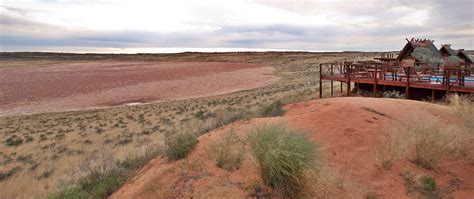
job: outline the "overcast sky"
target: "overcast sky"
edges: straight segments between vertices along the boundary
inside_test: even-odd
[[[151,52],[155,49],[239,49],[274,49],[324,51],[362,50],[364,51],[399,50],[406,43],[405,38],[417,37],[434,39],[437,46],[448,42],[455,48],[474,49],[474,4],[472,0],[315,0],[268,1],[264,0],[190,0],[186,1],[178,0],[51,0],[1,0],[0,15],[0,23],[1,51],[52,51],[77,52]]]

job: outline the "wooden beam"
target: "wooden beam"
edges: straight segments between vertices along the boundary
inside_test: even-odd
[[[348,67],[346,67],[347,79],[347,94],[348,98],[350,96],[351,84],[351,71],[350,66]]]
[[[373,76],[374,74],[374,79],[373,94],[374,99],[376,96],[377,82],[377,65],[375,65],[375,70]]]
[[[340,81],[340,92],[342,96],[343,90],[343,83],[344,82]],[[340,72],[342,73],[343,71],[343,65],[342,65],[339,63]]]
[[[410,79],[410,73],[411,67],[406,67],[408,68],[407,71],[406,78],[407,76],[406,91],[406,98],[409,99],[410,95],[409,95]]]
[[[432,89],[431,98],[432,98],[431,101],[434,102],[435,98],[435,93],[434,89]]]
[[[331,88],[330,91],[331,89],[331,97],[333,97],[333,92],[334,94],[333,89],[333,80],[330,80],[330,84]],[[331,76],[334,76],[333,69],[333,64],[331,64]]]
[[[322,77],[323,79],[322,74],[322,64],[319,64],[319,77],[320,75],[319,82],[319,98],[322,99]]]

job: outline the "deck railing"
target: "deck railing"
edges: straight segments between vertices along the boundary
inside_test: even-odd
[[[404,66],[399,62],[358,61],[360,62],[342,62],[326,63],[320,64],[320,75],[321,79],[335,80],[348,83],[348,96],[350,91],[350,82],[365,82],[374,84],[374,96],[377,84],[380,83],[387,85],[402,85],[407,87],[407,93],[410,86],[415,86],[440,90],[445,90],[449,91],[454,87],[468,87],[474,89],[474,82],[472,83],[466,84],[466,78],[470,81],[474,80],[471,71],[473,67],[467,63],[457,67],[451,66],[436,67],[426,66],[420,66],[416,67],[410,66]]]

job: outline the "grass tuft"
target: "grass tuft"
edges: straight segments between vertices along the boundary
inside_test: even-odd
[[[139,156],[129,157],[122,161],[113,162],[112,156],[108,154],[101,154],[94,156],[85,159],[80,167],[86,174],[78,179],[70,185],[60,184],[59,189],[55,192],[49,194],[46,198],[53,199],[62,199],[66,198],[85,199],[95,199],[106,198],[110,195],[122,185],[150,160],[159,155],[160,150],[157,149],[157,152],[151,152],[147,151],[144,156]]]
[[[239,169],[241,164],[244,159],[242,140],[239,139],[232,128],[222,139],[215,141],[212,145],[212,153],[214,154],[216,161],[216,166],[224,169],[229,171]]]
[[[292,129],[280,124],[270,124],[253,128],[249,134],[249,142],[255,156],[261,168],[262,177],[265,184],[273,188],[284,195],[290,197],[296,197],[301,192],[303,175],[305,169],[313,166],[315,158],[316,146],[312,141],[299,130]]]
[[[474,96],[472,95],[463,95],[453,94],[446,97],[451,107],[453,107],[456,112],[460,117],[463,121],[467,130],[472,134],[474,134]]]
[[[387,137],[382,142],[377,149],[376,164],[380,167],[386,169],[390,169],[393,163],[403,157],[409,155],[411,160],[420,167],[428,169],[434,169],[439,165],[441,159],[449,155],[458,155],[464,153],[466,144],[466,133],[459,129],[448,126],[444,126],[435,118],[415,116],[414,117],[401,124],[393,125],[386,128]]]
[[[184,131],[177,133],[172,132],[174,131],[168,131],[165,139],[165,153],[168,158],[172,160],[176,160],[184,158],[198,142],[197,135],[193,130],[189,129],[186,130],[188,131]]]
[[[428,198],[443,198],[439,188],[438,187],[436,181],[433,177],[414,173],[409,171],[406,171],[401,174],[401,176],[404,181],[405,187],[408,194],[417,193],[421,194],[427,197]]]
[[[265,117],[271,117],[282,116],[285,112],[285,110],[283,108],[284,104],[280,100],[276,100],[278,101],[273,102],[270,104],[262,108],[261,113],[262,116]]]

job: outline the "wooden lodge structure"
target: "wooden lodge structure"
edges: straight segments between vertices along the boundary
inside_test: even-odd
[[[321,99],[322,96],[323,81],[330,81],[331,97],[334,95],[334,80],[341,83],[341,94],[344,83],[347,87],[347,96],[350,96],[352,83],[359,90],[363,90],[370,91],[375,98],[377,92],[392,91],[398,91],[407,98],[412,99],[437,99],[441,98],[447,93],[454,92],[474,94],[474,69],[471,57],[463,50],[452,50],[449,45],[443,45],[439,51],[432,40],[424,39],[407,39],[407,43],[398,54],[398,56],[391,54],[384,54],[375,60],[352,62],[345,62],[323,63],[319,65],[320,79],[319,84],[320,88],[319,93]],[[464,61],[457,65],[430,66],[419,62],[411,54],[414,50],[421,47],[426,48],[430,50],[434,58],[445,58],[455,55]]]
[[[466,63],[473,64],[473,59],[462,49],[456,50],[452,49],[450,44],[443,44],[439,51],[440,54],[443,59],[446,60],[450,56],[455,56],[459,57],[462,61]]]

